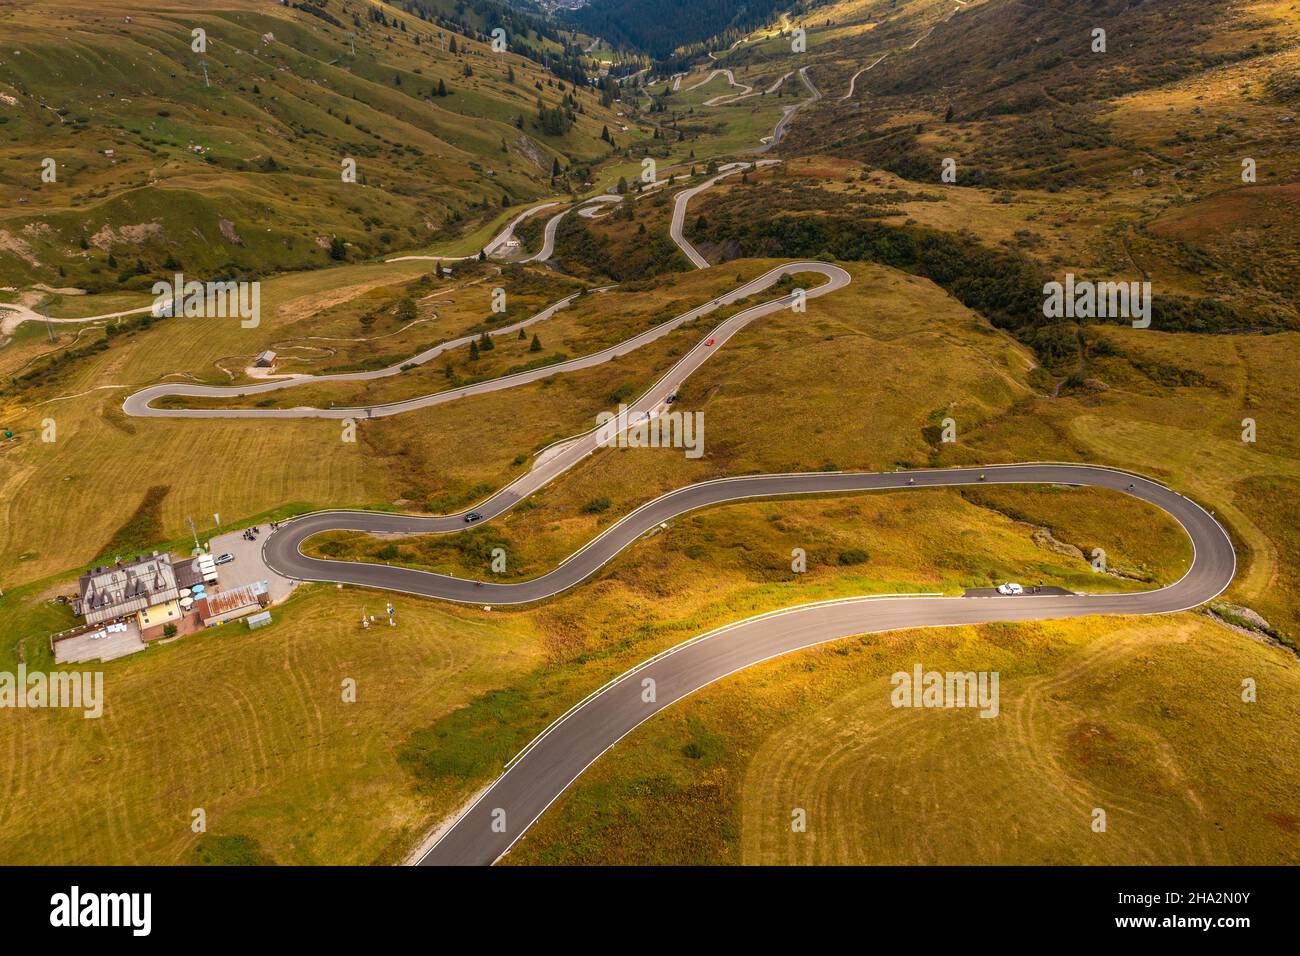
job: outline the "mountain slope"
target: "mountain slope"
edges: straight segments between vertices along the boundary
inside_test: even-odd
[[[583,30],[614,43],[645,51],[657,57],[665,57],[678,47],[698,42],[736,30],[748,31],[764,24],[778,12],[793,5],[785,0],[665,0],[651,3],[646,0],[596,0],[570,14],[571,20]]]
[[[203,8],[157,5],[147,14],[124,0],[22,1],[0,11],[0,187],[13,198],[0,222],[0,284],[77,285],[95,291],[121,287],[136,272],[173,268],[249,273],[313,267],[328,263],[331,237],[351,243],[350,259],[451,239],[510,205],[552,192],[553,169],[599,161],[613,151],[600,132],[615,116],[585,84],[575,87],[562,45],[536,32],[511,38],[570,80],[512,51],[494,54],[467,16],[424,0],[414,14],[356,0],[315,0],[286,7],[252,0],[220,0]],[[206,53],[191,50],[194,28],[206,30]],[[43,158],[55,163],[56,182],[41,181]],[[344,160],[356,162],[356,182],[343,182]]]

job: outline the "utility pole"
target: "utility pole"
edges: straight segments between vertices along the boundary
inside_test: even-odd
[[[196,551],[201,550],[201,546],[200,546],[195,523],[192,517],[187,516],[187,520],[191,529],[194,540]]]
[[[210,84],[207,67],[206,60],[201,60],[200,63],[204,75],[205,81],[205,87],[210,87]]]
[[[348,33],[351,49],[351,53],[354,58],[356,54],[355,45],[355,33]]]

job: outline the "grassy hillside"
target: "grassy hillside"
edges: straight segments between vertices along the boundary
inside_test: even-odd
[[[1052,249],[1017,242],[1023,253],[1044,261],[1058,277],[1067,270],[1096,277],[1148,278],[1157,294],[1201,296],[1236,310],[1241,326],[1296,325],[1300,307],[1290,276],[1300,268],[1294,231],[1299,164],[1294,146],[1300,70],[1300,15],[1292,4],[1262,0],[1234,6],[1201,0],[1176,5],[988,0],[967,5],[915,0],[905,4],[845,3],[828,8],[829,26],[810,13],[809,53],[779,61],[808,63],[828,101],[792,127],[785,152],[827,153],[907,181],[952,208],[941,224],[949,231],[985,232],[984,218],[971,221],[971,203],[994,201],[993,217],[1026,214],[1020,236]],[[775,52],[742,46],[721,59],[725,65],[768,62]],[[1092,29],[1106,30],[1106,52],[1092,50]],[[944,159],[955,162],[955,183],[940,180]],[[1254,180],[1243,180],[1244,161],[1253,163]],[[1074,232],[1067,246],[1058,231]]]
[[[467,17],[457,17],[450,3],[411,7],[431,18],[440,9],[463,22],[454,25],[360,0],[314,0],[289,6],[245,0],[220,0],[197,9],[190,4],[153,4],[146,13],[124,0],[23,2],[0,9],[5,48],[0,57],[0,184],[12,198],[0,220],[0,285],[78,286],[92,292],[141,287],[179,267],[194,275],[255,275],[327,265],[331,238],[343,239],[350,260],[444,242],[498,217],[502,207],[554,192],[552,171],[600,161],[612,151],[600,133],[615,117],[584,82],[576,86],[555,42],[533,35],[516,36],[517,47],[551,63],[552,70],[513,51],[494,53]],[[206,30],[206,53],[192,52],[192,29]],[[356,183],[342,181],[342,162],[356,162]],[[41,180],[45,157],[55,161],[56,182]]]
[[[569,14],[569,19],[585,31],[618,45],[664,57],[678,48],[700,43],[713,37],[739,35],[761,25],[790,4],[782,0],[671,0],[667,3],[644,0],[594,0]]]
[[[354,622],[364,595],[351,589],[313,588],[275,612],[276,626],[251,634],[237,625],[151,650],[109,666],[110,708],[92,736],[63,714],[33,714],[0,745],[21,755],[10,778],[13,810],[0,821],[0,841],[16,860],[35,819],[23,795],[45,791],[76,760],[93,760],[104,733],[113,739],[95,788],[63,788],[41,817],[58,858],[148,862],[220,860],[237,837],[255,845],[264,860],[310,863],[394,860],[419,832],[493,776],[505,758],[551,717],[626,665],[704,627],[794,601],[916,585],[954,588],[1032,567],[1072,584],[1091,582],[1086,561],[1064,559],[1034,542],[1030,525],[952,493],[740,506],[692,517],[638,545],[596,581],[540,608],[490,613],[400,601],[397,631],[362,632]],[[945,382],[962,409],[991,415],[1013,403],[1027,364],[1021,350],[926,284],[880,268],[855,266],[854,299],[814,299],[806,315],[775,316],[756,324],[684,391],[684,400],[707,411],[707,460],[698,465],[675,453],[608,451],[592,457],[572,477],[486,531],[507,536],[514,568],[552,561],[646,493],[720,471],[774,469],[836,455],[842,467],[886,467],[889,459],[926,453],[920,417],[905,431],[892,426]],[[376,447],[338,450],[335,424],[124,422],[107,414],[115,397],[81,396],[54,407],[64,439],[51,449],[32,441],[6,447],[7,501],[24,501],[5,515],[11,545],[41,551],[16,565],[26,577],[82,547],[89,554],[129,518],[141,501],[117,501],[109,489],[157,481],[172,486],[158,510],[163,535],[183,534],[185,513],[247,514],[266,501],[377,502],[416,481],[500,481],[513,456],[544,429],[583,427],[631,375],[648,375],[658,356],[585,383],[539,383],[520,394],[489,397],[475,407],[391,420]],[[1166,579],[1187,561],[1151,510],[1083,495],[1051,505],[1061,539],[1101,543],[1118,559]],[[43,634],[64,623],[50,598],[70,586],[67,572],[17,588],[9,578],[0,609],[0,651],[35,665],[49,659]],[[706,299],[735,278],[730,269],[696,273],[663,290],[662,310]],[[865,404],[880,409],[858,429],[808,434],[795,425],[817,414],[857,414]],[[144,360],[163,327],[122,345],[121,365]],[[202,841],[172,818],[206,806],[211,836]],[[800,580],[788,572],[788,556],[795,545],[807,548],[811,571]],[[360,701],[352,711],[338,702],[339,680],[356,678]],[[212,687],[250,668],[234,699]],[[469,568],[476,540],[456,537],[457,561]],[[167,733],[132,734],[129,727],[155,726],[161,713],[170,714]],[[852,548],[870,552],[866,563],[844,565],[837,557]],[[897,310],[883,323],[866,304],[888,300]],[[1122,539],[1095,511],[1124,515]],[[203,454],[150,456],[157,447],[201,449]],[[125,802],[103,813],[102,791],[125,794]],[[460,455],[448,461],[448,436],[467,436]],[[598,494],[612,501],[600,514],[585,507]],[[800,393],[813,368],[820,370],[820,387]],[[342,306],[326,330],[347,331]],[[195,748],[199,739],[220,740],[219,747]],[[41,497],[39,486],[70,490]],[[70,507],[84,520],[60,520]],[[167,772],[142,773],[159,760]],[[734,266],[758,272],[765,262]]]
[[[47,634],[73,623],[65,604],[78,570],[108,549],[177,543],[215,511],[229,525],[333,505],[443,512],[480,499],[528,467],[533,453],[641,391],[721,317],[718,313],[600,367],[361,425],[352,444],[333,421],[131,420],[120,409],[130,390],[165,380],[243,384],[254,355],[272,347],[291,373],[378,368],[449,337],[512,322],[583,286],[619,282],[471,359],[467,347],[374,383],[314,383],[233,404],[318,405],[409,396],[597,349],[713,298],[788,256],[828,257],[853,274],[850,286],[747,326],[680,388],[678,409],[707,418],[703,457],[662,449],[602,449],[498,519],[460,534],[385,540],[344,533],[313,538],[307,550],[480,577],[492,547],[507,549],[507,579],[538,575],[647,498],[695,480],[769,471],[869,470],[1047,459],[1096,462],[1147,472],[1210,507],[1234,537],[1239,574],[1224,598],[1267,618],[1265,630],[1231,607],[1171,616],[906,632],[844,641],[737,674],[654,719],[597,762],[508,857],[519,863],[1295,863],[1297,644],[1300,640],[1300,440],[1287,418],[1296,401],[1296,113],[1297,13],[1289,1],[1159,3],[847,0],[791,10],[810,47],[796,56],[780,23],[744,39],[729,32],[679,51],[681,90],[661,64],[624,87],[572,88],[588,42],[482,0],[415,0],[400,7],[352,0],[152,4],[145,14],[118,0],[21,0],[0,9],[0,186],[19,199],[0,212],[0,302],[43,300],[56,319],[138,307],[159,272],[264,275],[261,326],[179,319],[19,326],[1,350],[0,545],[0,668],[52,666]],[[836,596],[1041,581],[1078,590],[1133,591],[1174,581],[1191,558],[1185,536],[1160,513],[1123,496],[1084,489],[992,487],[742,503],[686,516],[648,534],[584,585],[533,608],[484,611],[397,598],[399,628],[362,631],[355,621],[375,593],[310,585],[275,610],[273,628],[197,634],[108,665],[104,720],[34,710],[0,728],[7,800],[0,806],[0,857],[68,862],[395,862],[555,716],[621,670],[699,632],[765,610]],[[730,178],[692,202],[685,233],[718,266],[695,271],[667,237],[673,188],[562,224],[550,264],[377,262],[398,249],[469,256],[530,198],[596,191],[637,175],[645,153],[687,178],[756,146],[803,88],[794,77],[764,96],[706,106],[730,91],[715,64],[757,90],[806,65],[824,100],[802,110],[773,154],[782,164]],[[1150,278],[1159,300],[1154,327],[1042,321],[1041,282],[1070,270],[1094,278]],[[1002,671],[1003,717],[886,709],[885,680],[914,663]],[[188,39],[194,25],[208,29],[208,85]],[[1090,807],[1107,807],[1114,839],[1093,839]],[[1086,51],[1095,17],[1109,29],[1105,60]],[[491,54],[483,35],[503,23],[515,52]],[[811,812],[806,841],[788,832],[792,806]],[[1241,677],[1259,680],[1260,704],[1240,704]],[[194,806],[209,810],[208,837],[187,828]],[[357,158],[359,183],[340,182],[341,157]],[[1103,547],[1111,574],[1098,575],[1084,557]],[[939,181],[941,158],[957,159],[958,182]],[[342,679],[358,681],[358,704],[341,704]],[[1258,183],[1239,179],[1244,155],[1258,161]],[[47,143],[59,182],[39,182]],[[495,287],[508,291],[507,313],[489,311]],[[535,251],[546,215],[521,231]],[[957,442],[938,440],[943,418],[956,420]],[[791,570],[792,549],[806,549],[808,572]]]
[[[705,220],[693,237],[729,257],[749,255],[862,255],[862,219],[893,227],[887,245],[938,232],[947,256],[1005,259],[992,269],[992,285],[1024,279],[1022,291],[1006,296],[962,296],[966,304],[1019,315],[1007,324],[1035,327],[1027,337],[1047,363],[1078,364],[1069,323],[1040,331],[1041,282],[1073,272],[1086,279],[1151,280],[1163,328],[1259,329],[1300,326],[1300,303],[1290,278],[1300,267],[1295,231],[1298,165],[1293,144],[1300,71],[1300,16],[1290,5],[1263,0],[1234,8],[1197,0],[1175,15],[1160,5],[1023,4],[1008,0],[984,0],[958,7],[944,0],[846,0],[795,15],[791,22],[807,29],[807,53],[794,54],[788,33],[768,31],[726,46],[675,85],[665,78],[630,84],[623,97],[641,123],[658,125],[656,137],[633,148],[664,162],[688,163],[737,155],[769,132],[788,96],[804,96],[801,84],[788,79],[774,93],[707,108],[703,101],[726,90],[724,77],[692,89],[714,67],[732,68],[738,82],[760,89],[802,66],[825,96],[791,124],[776,156],[819,158],[803,177],[818,180],[815,194],[793,184],[763,185],[742,202],[735,182],[699,200],[691,212]],[[611,216],[587,225],[596,238],[583,241],[627,274],[650,274],[640,230]],[[1090,51],[1092,21],[1108,31],[1106,53]],[[941,181],[943,160],[955,163],[956,182]],[[890,264],[907,263],[878,249],[873,256]],[[1255,181],[1242,181],[1244,161],[1253,163]],[[710,206],[726,201],[731,207],[709,216]]]
[[[752,668],[692,697],[640,728],[603,757],[514,848],[504,862],[516,864],[1121,865],[1294,865],[1297,861],[1293,801],[1300,771],[1278,746],[1295,742],[1300,673],[1291,654],[1251,642],[1191,614],[1158,620],[1109,619],[870,634]],[[982,720],[969,710],[903,710],[889,706],[889,675],[921,662],[927,670],[997,669],[1001,675],[1001,714]],[[1242,703],[1239,675],[1252,675],[1269,690],[1267,703]],[[1107,812],[1107,833],[1092,832],[1092,810]],[[791,832],[793,809],[806,811],[807,832]]]
[[[258,862],[289,864],[394,863],[420,837],[430,813],[450,812],[464,796],[454,791],[435,796],[414,793],[392,745],[434,714],[448,714],[478,694],[534,666],[540,658],[528,620],[449,610],[427,602],[395,600],[400,626],[363,631],[357,624],[363,605],[378,610],[374,594],[321,588],[275,609],[273,626],[253,633],[240,623],[103,667],[108,694],[102,719],[85,721],[79,712],[26,710],[0,725],[0,751],[11,755],[4,778],[5,808],[0,815],[0,855],[11,864],[67,863],[186,864],[239,862],[233,851],[241,848]],[[188,824],[194,807],[206,810],[208,831],[196,836]],[[343,702],[341,687],[348,678],[355,682],[356,701]],[[44,834],[40,849],[29,838],[34,831]],[[56,786],[72,774],[78,786]]]

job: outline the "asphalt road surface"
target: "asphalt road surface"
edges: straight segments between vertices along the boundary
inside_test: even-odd
[[[554,254],[557,229],[560,222],[572,209],[567,209],[549,218],[544,228],[542,248],[535,254],[521,261],[525,262],[544,261],[551,259]],[[597,208],[596,204],[604,202],[619,202],[624,197],[617,195],[601,195],[572,208],[578,209],[580,215],[587,215],[587,209]]]
[[[155,407],[150,403],[165,397],[233,398],[272,392],[312,383],[377,380],[399,374],[408,366],[425,364],[449,349],[466,346],[479,336],[471,334],[441,343],[389,367],[370,371],[321,375],[296,375],[253,384],[233,386],[218,386],[166,383],[148,387],[127,397],[123,403],[123,412],[134,417],[232,418],[349,418],[382,417],[419,407],[425,407],[475,392],[477,388],[455,389],[402,402],[359,407],[322,409],[306,408],[282,409],[192,409]],[[551,317],[554,313],[570,304],[577,296],[572,294],[527,319],[489,332],[492,337],[510,334]]]
[[[771,95],[778,89],[785,80],[792,76],[794,71],[790,71],[777,79],[767,89],[762,91],[748,87],[744,87],[748,92],[736,94],[724,94],[705,101],[702,105],[706,107],[711,107],[723,105],[733,105],[742,100],[762,95]],[[741,86],[743,85],[733,83],[733,85]]]
[[[388,565],[309,558],[299,550],[306,538],[326,531],[349,530],[388,535],[407,535],[452,532],[465,529],[464,515],[424,516],[368,511],[321,511],[289,520],[266,539],[263,551],[267,566],[286,576],[302,580],[339,582],[467,603],[493,605],[525,604],[545,599],[584,581],[646,532],[689,511],[744,499],[805,494],[838,494],[878,490],[1015,483],[1088,485],[1124,491],[1151,502],[1174,516],[1188,532],[1203,562],[1214,558],[1220,540],[1232,565],[1232,548],[1216,522],[1196,504],[1157,483],[1099,466],[1067,464],[1027,464],[905,472],[867,473],[816,473],[734,477],[687,486],[648,502],[614,524],[547,574],[526,581],[506,583],[472,580]],[[474,508],[486,521],[506,511],[523,496],[503,490]],[[1115,597],[1135,604],[1127,613],[1144,613],[1142,602],[1167,590]],[[1101,597],[1078,596],[1092,607]],[[1203,603],[1211,594],[1184,606]]]
[[[399,374],[404,366],[429,361],[447,349],[468,344],[473,335],[443,343],[397,365],[376,371],[319,376],[304,376],[238,386],[214,386],[172,383],[150,386],[125,398],[122,410],[132,417],[173,418],[293,418],[360,419],[386,417],[453,401],[469,396],[512,388],[558,374],[599,365],[625,355],[726,304],[762,292],[788,274],[813,272],[825,276],[828,281],[805,292],[809,299],[834,291],[850,283],[851,277],[844,269],[820,261],[787,262],[708,302],[604,350],[578,358],[461,387],[389,403],[359,406],[322,408],[158,408],[150,403],[168,396],[223,398],[261,394],[309,383],[370,380]],[[698,344],[669,371],[677,384],[733,334],[754,319],[791,306],[793,297],[787,295],[743,310],[713,330],[714,348]],[[528,319],[495,331],[493,335],[507,334],[549,317],[576,297],[570,296]],[[648,413],[674,391],[666,388],[655,403],[643,409]]]
[[[715,327],[626,409],[626,418],[613,429],[596,427],[546,448],[536,456],[532,468],[472,509],[488,521],[546,485],[601,447],[618,431],[645,418],[654,417],[668,408],[668,397],[721,346],[754,319],[792,306],[792,294],[739,311]],[[263,554],[268,567],[287,577],[318,581],[345,581],[340,575],[349,568],[358,576],[350,582],[368,586],[376,565],[311,560],[298,552],[300,543],[313,534],[328,530],[353,530],[392,534],[447,533],[465,528],[465,511],[444,516],[419,516],[380,512],[338,510],[313,513],[287,521],[264,541]],[[782,265],[723,296],[683,315],[689,318],[743,297],[752,283],[763,289],[784,275],[799,272],[819,272],[829,280],[805,293],[809,299],[841,288],[851,280],[849,274],[840,267],[818,262],[795,262]],[[448,587],[478,588],[473,594],[456,599],[485,604],[488,585],[473,585],[454,578],[443,578]],[[416,586],[410,593],[430,594]],[[408,572],[420,576],[427,572]]]
[[[810,97],[792,106],[787,107],[786,111],[778,121],[768,142],[758,151],[767,151],[778,145],[790,120],[798,110],[805,106],[821,99],[822,95],[807,74],[808,67],[801,67],[798,73],[811,93]]]
[[[841,98],[842,101],[851,99],[854,93],[856,81],[862,74],[871,70],[886,58],[889,54],[885,53],[868,66],[859,70],[852,76],[846,93]]]
[[[165,397],[224,398],[258,395],[309,383],[375,380],[399,374],[408,366],[424,364],[449,349],[468,345],[477,336],[467,335],[440,344],[385,369],[320,376],[299,375],[239,386],[218,386],[165,383],[146,388],[125,398],[122,410],[131,417],[176,418],[252,418],[275,419],[314,418],[338,419],[386,417],[453,401],[460,398],[513,387],[561,373],[589,367],[611,360],[654,340],[719,305],[762,291],[780,278],[784,265],[709,303],[601,352],[510,376],[391,403],[329,408],[164,408],[151,404]],[[697,268],[707,268],[709,264],[682,234],[688,201],[726,176],[745,169],[770,165],[778,160],[760,160],[756,164],[732,163],[701,184],[682,191],[676,197],[669,235]],[[820,271],[833,281],[808,293],[808,298],[826,293],[849,283],[848,274],[835,266],[833,275],[822,263],[790,263],[801,271]],[[570,296],[527,319],[488,333],[494,336],[509,334],[551,317],[556,311],[567,306],[576,296]],[[550,219],[544,229],[542,250],[526,261],[543,260],[553,256],[556,230],[567,209]],[[527,217],[559,203],[551,202],[530,208],[510,222],[492,245],[512,234],[516,224]],[[579,211],[595,203],[620,201],[618,195],[603,195],[579,204]],[[775,311],[766,304],[743,314],[752,318]]]
[[[681,191],[674,198],[674,208],[669,230],[670,237],[685,254],[694,266],[699,269],[709,268],[710,264],[684,236],[683,232],[686,212],[690,201],[698,194],[710,188],[723,178],[748,169],[763,165],[769,165],[776,161],[766,160],[755,164],[745,163],[734,163],[721,167],[719,173],[693,187]]]
[[[561,200],[553,200],[529,207],[509,221],[503,229],[482,248],[482,253],[489,257],[494,257],[503,249],[513,236],[515,228],[524,220],[541,211],[561,204]],[[479,253],[465,256],[414,255],[399,256],[387,259],[386,262],[420,261],[439,261],[446,262],[461,261],[478,258]]]
[[[454,517],[426,518],[377,513],[325,512],[287,522],[263,546],[266,563],[283,574],[308,580],[335,581],[491,606],[539,601],[589,578],[645,532],[690,511],[752,498],[988,484],[1062,484],[1107,488],[1130,494],[1165,510],[1186,530],[1194,545],[1193,563],[1181,580],[1158,590],[1123,594],[1055,594],[968,598],[939,596],[865,597],[798,607],[725,626],[659,655],[598,691],[547,729],[423,856],[422,864],[489,864],[497,860],[588,766],[639,724],[680,699],[736,671],[780,655],[844,637],[899,628],[1040,620],[1086,616],[1172,613],[1198,606],[1223,592],[1235,574],[1235,554],[1224,528],[1195,502],[1147,478],[1096,466],[1046,463],[872,474],[820,473],[733,478],[687,486],[639,507],[544,576],[516,583],[482,583],[405,568],[304,558],[297,547],[310,534],[340,528],[377,532],[417,533],[465,526]],[[654,702],[643,700],[646,678],[654,681]]]
[[[559,223],[570,210],[566,209],[550,218],[544,228],[542,246],[537,253],[523,260],[523,262],[546,261],[554,255],[554,250],[556,235]]]
[[[1110,615],[1161,614],[1193,608],[1221,594],[1235,575],[1235,554],[1224,528],[1198,504],[1150,479],[1102,467],[1078,464],[1035,463],[890,473],[824,473],[749,476],[716,480],[680,488],[635,509],[542,577],[510,583],[470,580],[388,565],[313,559],[300,552],[310,536],[335,529],[398,535],[454,532],[465,528],[464,515],[422,516],[356,511],[323,511],[286,521],[263,541],[263,560],[277,573],[300,580],[344,583],[473,604],[510,605],[540,601],[587,580],[647,532],[692,511],[749,499],[987,484],[1056,484],[1108,488],[1145,500],[1167,512],[1182,526],[1195,545],[1191,567],[1174,585],[1139,593],[954,597],[927,595],[861,597],[801,606],[730,624],[692,639],[639,665],[575,705],[510,762],[502,776],[448,828],[419,861],[427,865],[490,864],[500,858],[587,767],[645,720],[684,697],[747,666],[828,641],[890,629]],[[394,375],[401,367],[356,375],[312,377],[240,387],[161,385],[131,395],[123,405],[128,414],[152,417],[365,417],[389,414],[529,382],[528,373],[397,403],[348,409],[155,409],[148,403],[164,395],[213,396],[271,391],[305,381]],[[828,280],[805,294],[811,298],[848,285],[851,276],[838,266],[817,262],[791,262],[649,331],[600,353],[537,371],[536,378],[608,361],[722,305],[766,289],[787,273],[818,272]],[[721,345],[753,319],[791,306],[792,295],[748,308],[721,323],[630,406],[629,421],[664,413],[668,396]],[[595,429],[542,451],[531,470],[474,508],[486,521],[497,516],[596,450],[605,436]],[[725,172],[676,196],[671,235],[699,269],[709,265],[681,235],[689,198],[716,182]],[[796,109],[822,96],[802,68],[799,73],[814,94],[782,116],[767,147],[775,146]],[[468,338],[422,353],[423,360]],[[547,225],[551,245],[558,216]]]
[[[816,475],[742,479],[685,489],[659,501],[634,526],[654,517],[666,521],[677,507],[694,502],[717,503],[721,491],[741,495],[807,493],[867,488],[905,488],[969,484],[986,474],[986,482],[1062,482],[1112,488],[1130,493],[1164,509],[1185,527],[1195,546],[1194,561],[1184,578],[1165,588],[1137,594],[997,597],[993,598],[927,597],[864,598],[806,606],[729,625],[695,639],[649,661],[601,689],[546,730],[443,835],[419,862],[425,865],[489,864],[500,858],[560,794],[597,758],[648,718],[699,689],[750,665],[824,642],[860,634],[902,628],[1075,617],[1088,615],[1168,613],[1196,606],[1223,592],[1233,577],[1236,559],[1227,535],[1213,517],[1187,498],[1146,479],[1092,466],[1018,465],[990,468],[873,475]],[[599,540],[567,564],[597,561],[613,544]],[[537,581],[559,584],[583,570],[562,567]],[[654,700],[647,703],[644,694],[648,679],[654,682]],[[758,482],[747,488],[737,482]]]

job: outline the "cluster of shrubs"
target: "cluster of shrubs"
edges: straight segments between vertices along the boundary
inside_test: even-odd
[[[1080,324],[1043,316],[1043,285],[1052,278],[1037,263],[1017,252],[988,247],[968,236],[942,232],[920,226],[899,226],[834,216],[782,216],[716,216],[704,231],[712,242],[738,241],[743,255],[800,258],[814,257],[877,262],[928,278],[996,326],[1006,330],[1033,349],[1046,367],[1063,367],[1078,363],[1082,347]],[[1163,331],[1221,332],[1242,330],[1253,325],[1231,306],[1216,300],[1154,295],[1152,305],[1152,326]]]
[[[38,362],[22,373],[12,377],[10,382],[11,388],[15,390],[38,387],[54,380],[75,361],[81,358],[105,351],[108,347],[107,339],[101,338],[84,345],[59,351]]]
[[[557,256],[569,266],[577,266],[593,274],[607,276],[619,282],[648,278],[685,269],[688,263],[678,247],[665,235],[642,235],[644,224],[634,241],[622,244],[616,253],[609,239],[597,236],[574,216],[561,220],[557,230],[556,244]]]

